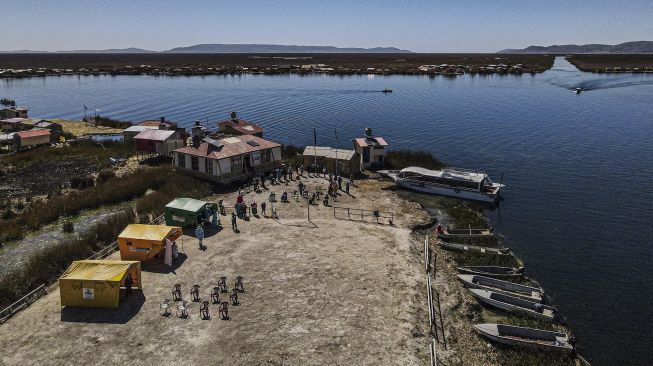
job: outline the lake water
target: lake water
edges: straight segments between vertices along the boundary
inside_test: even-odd
[[[319,145],[333,145],[337,128],[341,147],[351,147],[350,140],[369,127],[389,141],[390,147],[429,150],[451,165],[484,169],[497,181],[503,171],[506,190],[499,210],[487,213],[498,232],[506,236],[506,244],[525,260],[528,272],[550,291],[578,337],[580,349],[595,365],[645,365],[653,358],[653,248],[653,74],[600,75],[580,72],[563,58],[558,58],[552,70],[541,74],[444,77],[408,76],[260,76],[256,75],[193,77],[106,76],[33,78],[0,81],[0,94],[30,108],[30,116],[49,118],[82,118],[84,104],[111,118],[139,121],[164,116],[188,128],[197,118],[214,129],[216,120],[226,118],[231,110],[266,127],[266,138],[294,144],[312,144],[312,128],[317,128]],[[578,96],[570,90],[577,86],[588,90]],[[386,87],[395,90],[390,95],[378,92]]]

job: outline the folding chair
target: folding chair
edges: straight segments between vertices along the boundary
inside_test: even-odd
[[[190,303],[186,300],[182,300],[182,303],[178,304],[177,307],[176,316],[180,318],[188,318],[188,308]]]
[[[219,290],[223,293],[227,293],[228,292],[227,283],[227,279],[226,277],[222,277],[219,279],[218,286]]]
[[[209,301],[204,301],[200,307],[200,315],[202,319],[210,319],[209,306]]]
[[[229,319],[228,310],[228,302],[222,302],[220,305],[219,312],[221,319],[225,320],[228,319]]]
[[[163,316],[166,316],[170,314],[170,306],[172,302],[172,300],[170,299],[163,299],[160,303],[159,314]]]
[[[238,297],[238,291],[235,289],[233,289],[230,295],[231,304],[233,305],[237,305],[239,304]]]

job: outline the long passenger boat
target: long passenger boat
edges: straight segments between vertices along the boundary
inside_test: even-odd
[[[497,183],[493,183],[487,174],[483,172],[467,170],[455,168],[447,168],[440,170],[431,170],[419,167],[408,167],[401,170],[378,171],[379,173],[387,176],[394,180],[396,184],[405,188],[427,193],[454,197],[463,199],[480,201],[493,203],[498,200],[500,189],[506,185]]]

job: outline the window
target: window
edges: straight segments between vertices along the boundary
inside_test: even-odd
[[[213,173],[213,161],[207,158],[206,160],[205,158],[205,172],[212,175]]]
[[[198,171],[199,169],[199,161],[198,157],[193,157],[195,156],[191,157],[191,169],[194,170]]]
[[[185,168],[186,166],[186,158],[184,154],[178,153],[177,156],[178,162],[178,166],[181,168]]]
[[[235,170],[241,169],[242,167],[242,156],[235,156],[231,158],[232,171]]]
[[[263,150],[261,154],[261,162],[264,163],[270,162],[270,149],[265,149],[267,150]]]

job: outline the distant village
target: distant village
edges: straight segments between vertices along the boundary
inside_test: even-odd
[[[261,172],[271,171],[282,166],[282,144],[264,139],[264,129],[255,123],[239,118],[236,112],[232,112],[227,119],[216,122],[217,130],[213,130],[197,121],[192,127],[190,133],[176,123],[162,117],[157,120],[147,120],[124,129],[120,134],[125,143],[132,143],[139,161],[162,157],[171,157],[174,168],[194,176],[217,183],[228,183],[250,178]],[[352,149],[344,149],[322,146],[306,146],[301,154],[302,162],[306,169],[336,171],[345,176],[354,176],[363,169],[383,167],[385,160],[387,143],[384,138],[372,135],[372,131],[368,128],[363,136],[352,139]],[[39,146],[48,145],[56,146],[65,142],[62,125],[50,120],[28,118],[28,108],[11,106],[0,109],[0,149],[6,153],[19,153]]]
[[[414,75],[438,75],[487,74],[510,74],[533,73],[544,71],[543,67],[520,64],[507,65],[502,63],[494,64],[490,63],[483,65],[444,64],[434,65],[421,65],[417,67],[408,67],[394,66],[381,68],[377,67],[352,68],[340,66],[332,66],[321,63],[314,64],[281,64],[263,67],[226,66],[204,67],[183,66],[155,67],[144,64],[133,66],[129,65],[109,68],[37,68],[15,69],[0,69],[0,78],[37,77],[71,75],[149,75],[172,76],[211,75],[236,74],[348,74],[357,75],[370,74],[389,75],[393,74]]]

